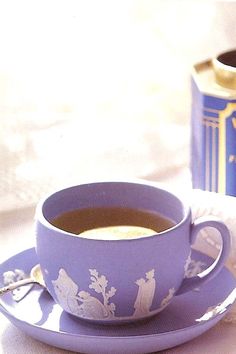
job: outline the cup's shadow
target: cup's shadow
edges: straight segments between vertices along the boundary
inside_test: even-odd
[[[38,303],[40,307],[42,315],[41,319],[35,323],[35,325],[42,326],[47,321],[49,316],[53,309],[54,303],[54,302],[50,294],[45,290],[43,290],[40,295],[38,299]]]

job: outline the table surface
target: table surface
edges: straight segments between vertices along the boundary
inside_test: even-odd
[[[34,246],[34,207],[27,207],[29,208],[3,213],[1,214],[0,223],[1,238],[0,239],[0,260],[3,261],[9,257],[23,250]],[[214,327],[199,337],[189,342],[174,348],[160,352],[167,354],[197,354],[201,353],[216,354],[235,354],[236,342],[236,327],[228,323],[221,321]],[[0,313],[0,353],[9,354],[25,354],[62,353],[66,354],[71,352],[52,347],[31,338],[14,326]]]

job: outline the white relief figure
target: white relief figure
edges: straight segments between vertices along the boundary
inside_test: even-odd
[[[169,303],[170,301],[173,297],[175,293],[175,288],[171,288],[170,290],[169,288],[169,291],[166,297],[162,300],[161,304],[160,309],[164,309]]]
[[[134,305],[135,310],[133,316],[135,317],[139,317],[145,314],[143,308],[143,304],[145,300],[143,299],[144,295],[144,293],[143,288],[145,283],[146,283],[145,279],[141,278],[134,283],[138,285],[138,288],[139,286],[138,292]]]
[[[152,305],[154,295],[156,286],[156,282],[154,276],[155,271],[153,269],[146,273],[146,279],[140,278],[142,279],[139,279],[135,282],[138,286],[139,287],[137,296],[134,305],[135,310],[133,316],[136,317],[141,317],[149,314],[150,313],[150,309]]]
[[[191,261],[191,251],[185,263],[184,268],[184,270],[185,278],[188,271]]]
[[[63,308],[67,311],[79,316],[90,319],[101,319],[114,317],[115,309],[116,308],[114,303],[109,303],[110,298],[116,294],[116,289],[112,286],[108,292],[107,289],[108,281],[104,275],[100,276],[99,275],[96,269],[89,269],[91,282],[88,288],[95,290],[95,292],[102,294],[102,298],[103,302],[98,299],[94,297],[89,293],[83,290],[79,291],[78,285],[72,280],[62,267],[59,271],[58,278],[52,282],[57,298]]]
[[[206,267],[206,265],[205,263],[200,261],[190,260],[188,267],[185,271],[185,278],[190,278],[195,276],[199,273],[203,271]]]
[[[96,298],[92,296],[88,292],[84,291],[80,291],[78,295],[78,301],[79,301],[83,303],[79,306],[79,313],[81,317],[84,317],[90,319],[101,319],[105,318],[109,316],[109,313],[105,306]]]
[[[61,305],[65,310],[75,314],[78,314],[79,310],[79,306],[77,296],[78,291],[78,287],[74,282],[68,275],[62,267],[59,271],[58,278],[52,282],[57,298]]]

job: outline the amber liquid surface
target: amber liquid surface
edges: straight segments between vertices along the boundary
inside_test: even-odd
[[[108,208],[101,207],[97,208],[92,208],[73,210],[62,214],[49,222],[58,228],[74,234],[80,234],[85,232],[84,237],[101,239],[107,238],[108,239],[125,239],[148,236],[162,232],[174,226],[176,224],[171,220],[157,213],[144,210],[121,207],[110,207]],[[93,235],[89,237],[87,231],[89,230],[93,231]],[[149,229],[147,230],[143,230],[142,234],[142,228]]]

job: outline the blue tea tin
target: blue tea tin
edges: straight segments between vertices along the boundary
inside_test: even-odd
[[[217,192],[229,195],[236,196],[236,50],[220,54],[217,58],[196,64],[193,69],[192,80],[192,103],[191,130],[192,134],[191,141],[191,160],[192,182],[194,188]]]

